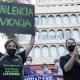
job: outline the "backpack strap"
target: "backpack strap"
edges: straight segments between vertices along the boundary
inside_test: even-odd
[[[3,55],[0,59],[0,62],[4,59],[7,55]]]

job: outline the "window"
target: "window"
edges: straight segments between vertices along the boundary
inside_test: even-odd
[[[51,57],[52,57],[56,58],[58,55],[56,46],[51,46],[50,49]]]
[[[39,23],[39,19],[37,15],[35,18],[35,25],[38,25]]]
[[[51,25],[54,24],[54,20],[53,16],[49,16],[47,22],[50,26]]]
[[[41,40],[40,32],[38,31],[36,31],[35,41],[36,40]]]
[[[43,57],[49,57],[49,51],[47,46],[43,46],[45,47],[42,47],[42,53]]]
[[[19,34],[19,41],[21,42],[25,42],[26,40],[26,35],[24,34]]]
[[[30,40],[31,39],[31,35],[29,34],[26,35],[26,40]]]
[[[59,16],[56,16],[55,21],[56,24],[61,24],[62,23],[61,16],[57,15]]]
[[[66,39],[71,38],[71,30],[70,29],[66,29],[64,33],[64,35]]]
[[[76,24],[77,22],[77,17],[74,13],[70,18],[72,24]]]
[[[58,48],[59,57],[60,56],[66,55],[65,54],[65,50],[64,46],[60,45]]]
[[[34,48],[34,57],[40,57],[41,56],[40,47],[38,47],[38,46]]]
[[[55,31],[53,30],[51,30],[48,35],[49,40],[54,40],[56,36],[55,33]]]
[[[78,17],[78,18],[80,24],[80,14]]]
[[[64,37],[63,31],[60,29],[57,31],[56,37],[57,39],[62,40]]]
[[[78,29],[74,29],[73,32],[73,38],[77,40],[78,38],[79,40],[79,30]]]
[[[46,25],[46,18],[47,17],[43,16],[41,18],[41,25]]]
[[[68,15],[64,15],[63,18],[63,24],[69,24],[69,16]]]
[[[48,35],[47,31],[45,31],[43,30],[41,34],[42,34],[42,40],[48,40]]]

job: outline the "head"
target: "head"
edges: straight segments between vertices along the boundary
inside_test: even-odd
[[[70,38],[66,40],[66,47],[69,52],[73,52],[76,46],[76,43],[74,39],[72,38]]]
[[[58,58],[57,56],[54,60],[54,64],[58,63],[60,60],[59,56]]]
[[[80,48],[80,44],[76,44],[77,48]]]
[[[28,56],[26,61],[26,65],[29,65],[27,66],[31,65],[32,61],[32,57]]]
[[[16,51],[18,48],[18,43],[17,45],[16,41],[12,40],[8,40],[5,44],[4,46],[8,55],[12,57],[14,54],[15,56]]]
[[[42,68],[48,68],[48,64],[44,63],[43,62]]]
[[[51,73],[56,73],[56,70],[55,69],[51,69]]]
[[[48,73],[49,72],[48,68],[48,64],[44,63],[42,66],[43,70],[44,73]]]

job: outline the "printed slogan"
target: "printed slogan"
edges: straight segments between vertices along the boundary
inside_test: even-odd
[[[27,33],[32,34],[34,26],[35,21],[34,20],[34,5],[28,4],[24,4],[14,3],[10,3],[0,2],[0,32],[6,32],[19,33],[26,34]]]

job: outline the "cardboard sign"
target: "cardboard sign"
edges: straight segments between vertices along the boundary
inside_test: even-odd
[[[32,34],[34,29],[33,30],[34,26],[34,22],[35,24],[34,17],[34,5],[28,4],[13,3],[1,2],[0,3],[0,32],[9,33],[14,33],[27,34],[25,33],[30,34]]]

